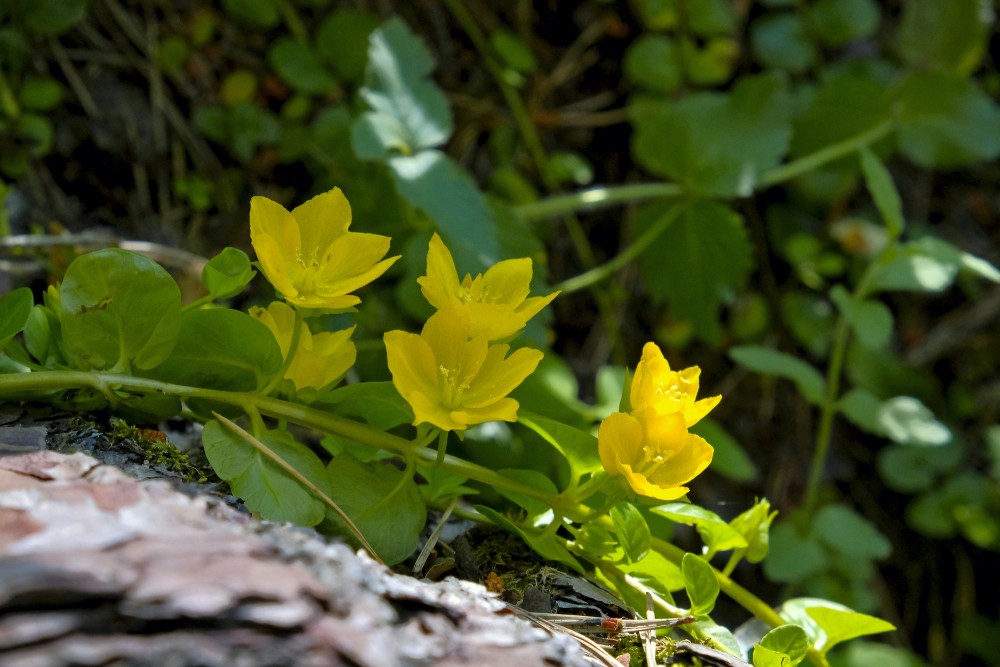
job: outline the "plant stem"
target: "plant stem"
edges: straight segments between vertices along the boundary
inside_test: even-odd
[[[10,87],[6,76],[3,69],[0,69],[0,109],[2,109],[6,117],[13,119],[17,118],[20,114],[20,108],[17,100]]]
[[[588,287],[601,281],[610,276],[640,254],[679,216],[684,207],[679,204],[674,206],[633,242],[609,261],[553,286],[553,289],[569,293]]]
[[[527,221],[563,215],[572,212],[654,199],[676,197],[685,193],[678,183],[662,183],[642,183],[594,188],[575,193],[550,197],[539,201],[514,207],[514,212]],[[785,182],[845,156],[890,134],[895,128],[893,120],[886,120],[870,129],[798,159],[765,172],[758,183],[758,189]]]

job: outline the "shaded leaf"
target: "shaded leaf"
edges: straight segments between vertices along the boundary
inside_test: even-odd
[[[747,547],[747,540],[731,526],[714,513],[695,504],[680,502],[671,502],[649,508],[651,513],[667,518],[678,523],[695,526],[704,542],[711,552],[722,551]]]
[[[888,558],[892,550],[892,545],[884,535],[869,521],[841,503],[824,506],[816,515],[813,524],[817,537],[833,550],[852,558],[867,560]]]
[[[985,53],[994,15],[980,0],[912,0],[902,5],[902,16],[897,34],[897,48],[904,61],[916,70],[943,68],[962,74],[972,73]]]
[[[838,307],[861,344],[872,349],[881,349],[887,346],[893,330],[893,315],[886,305],[880,302],[867,299],[859,301],[853,296],[841,285],[837,284],[831,289],[830,294],[831,299]]]
[[[426,510],[423,499],[411,475],[389,464],[364,464],[348,454],[341,454],[334,458],[327,468],[329,495],[350,518],[387,565],[397,564],[413,553],[419,546],[419,536],[426,522]],[[322,529],[326,531],[333,529],[350,538],[342,521],[332,510],[328,510]]]
[[[867,148],[860,152],[862,170],[867,188],[873,199],[880,213],[889,235],[889,240],[896,240],[904,230],[905,224],[900,196],[891,175],[879,158]]]
[[[802,535],[790,523],[780,523],[772,527],[769,538],[769,554],[763,561],[765,573],[771,581],[785,583],[802,581],[824,570],[828,565],[828,558],[825,551],[815,537]],[[795,623],[795,619],[785,619]]]
[[[248,256],[241,250],[231,247],[226,247],[206,264],[202,271],[202,281],[205,287],[214,299],[222,299],[231,297],[240,293],[256,274],[252,267]]]
[[[690,428],[691,432],[702,437],[714,447],[714,454],[711,465],[712,470],[731,479],[739,481],[749,481],[757,478],[758,472],[756,465],[743,446],[727,431],[716,421],[710,418],[704,418]]]
[[[649,553],[650,541],[650,529],[640,511],[632,504],[628,502],[622,502],[610,509],[610,517],[615,528],[619,544],[622,548],[629,563],[635,563],[642,560]]]
[[[337,84],[308,45],[291,37],[281,37],[274,42],[268,52],[268,60],[280,77],[294,89],[308,94],[323,95],[329,92]]]
[[[313,406],[328,410],[340,416],[358,418],[381,430],[387,430],[406,423],[412,423],[414,416],[409,404],[403,399],[390,381],[382,382],[367,382],[344,386],[323,395]]]
[[[25,328],[31,315],[34,303],[33,296],[29,288],[23,287],[14,290],[0,297],[0,352],[12,340],[14,336]]]
[[[585,474],[598,472],[603,469],[599,456],[597,438],[591,434],[558,421],[541,416],[522,409],[518,414],[518,422],[535,432],[565,457],[574,480],[578,480]]]
[[[521,527],[511,521],[491,508],[477,504],[474,508],[497,525],[521,537],[524,542],[542,556],[547,559],[566,564],[578,572],[583,573],[583,569],[575,557],[561,545],[554,535],[549,531],[538,531]]]
[[[322,521],[326,508],[322,501],[285,470],[255,447],[216,420],[212,420],[205,424],[202,436],[206,456],[218,475],[230,484],[233,494],[241,498],[248,509],[271,521],[289,521],[312,527]],[[257,438],[279,457],[325,492],[329,491],[324,467],[318,457],[284,430],[269,430]]]

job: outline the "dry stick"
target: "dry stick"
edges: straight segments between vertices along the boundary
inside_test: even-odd
[[[656,658],[656,631],[651,629],[643,633],[643,643],[647,667],[657,667]],[[656,614],[652,594],[648,590],[646,593],[646,618],[650,620],[656,620]]]
[[[432,550],[437,543],[441,533],[448,519],[458,503],[460,496],[456,496],[451,501],[443,513],[417,558],[413,566],[412,571],[415,576],[420,574]]]
[[[312,482],[284,460],[263,443],[241,427],[219,413],[213,412],[213,416],[220,422],[277,464],[301,484],[310,490],[326,504],[338,514],[373,559],[380,563],[384,563],[373,548],[347,514],[327,495]]]

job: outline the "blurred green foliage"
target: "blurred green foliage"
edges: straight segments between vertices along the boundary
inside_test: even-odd
[[[557,15],[571,24],[555,30],[544,23],[557,10],[454,2],[420,8],[397,2],[398,16],[382,16],[372,4],[314,0],[230,0],[159,7],[151,14],[124,0],[10,0],[0,5],[0,172],[14,196],[39,191],[37,172],[71,180],[101,150],[150,167],[165,183],[148,184],[136,173],[101,190],[93,178],[83,186],[118,199],[125,232],[181,240],[203,252],[230,244],[246,213],[235,204],[262,190],[291,201],[339,185],[367,231],[391,235],[404,258],[358,317],[357,338],[427,316],[414,284],[424,267],[420,249],[437,230],[452,248],[461,274],[516,255],[535,258],[538,280],[563,289],[550,339],[542,325],[528,334],[555,349],[517,396],[545,416],[589,428],[612,407],[641,341],[652,337],[721,379],[724,354],[755,377],[730,374],[720,422],[705,422],[718,453],[713,467],[747,492],[767,495],[782,513],[771,534],[765,573],[794,594],[822,596],[908,624],[909,640],[935,664],[958,664],[963,654],[994,664],[1000,641],[974,629],[1000,624],[997,600],[967,604],[967,595],[1000,547],[1000,444],[995,369],[1000,360],[987,323],[995,317],[998,248],[995,159],[1000,155],[1000,81],[988,45],[997,25],[992,7],[978,0],[917,0],[890,4],[866,0],[642,0],[582,3]],[[170,98],[172,142],[130,150],[93,129],[120,121],[97,102],[107,81],[79,76],[93,51],[125,54],[142,86]],[[914,601],[872,582],[912,587],[950,565],[930,562],[917,582],[907,577],[913,539],[955,539],[975,565],[972,583],[949,572],[938,589],[917,601],[924,613],[897,609]],[[518,425],[489,435],[490,455],[511,467],[531,468],[539,434]],[[904,649],[854,644],[842,664],[922,665]],[[360,345],[358,367],[368,379],[387,377],[379,342]],[[55,218],[72,229],[75,221],[35,196],[33,224]],[[136,210],[131,190],[157,190],[156,203]],[[5,210],[0,233],[29,227]],[[157,117],[165,111],[149,103],[135,117]],[[136,220],[161,215],[161,227],[141,227]],[[770,414],[774,424],[746,425]],[[100,29],[120,39],[98,40]]]

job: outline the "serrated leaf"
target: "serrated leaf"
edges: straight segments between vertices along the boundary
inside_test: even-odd
[[[904,61],[914,69],[946,68],[961,74],[969,74],[976,68],[986,50],[988,37],[995,15],[982,0],[913,0],[902,5],[902,16],[897,34],[897,48]]]
[[[1000,157],[1000,107],[971,80],[943,71],[917,71],[910,74],[894,93],[898,103],[898,138],[900,151],[918,165],[929,168],[955,168]]]
[[[202,271],[202,281],[205,287],[214,299],[222,299],[231,297],[240,293],[256,274],[246,253],[233,247],[226,247],[217,255],[207,262]]]
[[[758,645],[775,652],[786,655],[789,659],[787,667],[793,667],[802,661],[806,656],[809,646],[808,638],[805,631],[800,626],[788,624],[773,628],[761,639]],[[754,664],[757,665],[755,651]]]
[[[325,506],[322,501],[279,465],[251,444],[214,419],[205,424],[202,436],[206,456],[219,477],[228,482],[234,494],[242,499],[248,509],[271,521],[290,521],[306,526],[314,526],[324,518]],[[270,430],[257,436],[271,451],[325,492],[329,491],[323,464],[311,450],[296,441],[286,430]]]
[[[381,430],[387,430],[406,423],[412,423],[414,416],[409,404],[401,397],[391,381],[383,382],[367,382],[344,386],[324,395],[314,406],[327,410],[341,416],[358,418]]]
[[[901,198],[890,173],[880,159],[868,148],[864,148],[860,153],[862,170],[867,188],[877,207],[886,226],[890,241],[900,238],[905,226],[905,220],[903,215]]]
[[[578,480],[585,474],[598,472],[603,469],[598,452],[597,438],[591,434],[558,421],[541,416],[522,409],[518,414],[518,423],[522,424],[536,433],[563,455],[569,465],[571,474],[574,480]]]
[[[747,542],[744,537],[716,514],[697,505],[681,502],[671,502],[649,508],[650,512],[669,519],[678,523],[695,526],[705,544],[711,552],[722,551],[747,547]]]
[[[622,502],[610,509],[610,516],[618,538],[618,543],[622,548],[629,563],[635,563],[642,560],[649,553],[650,541],[650,531],[645,519],[637,508],[629,502]]]
[[[884,535],[869,521],[841,503],[824,506],[816,515],[813,524],[816,536],[831,549],[854,559],[867,560],[887,558],[891,554],[892,545]]]
[[[184,385],[231,391],[254,391],[267,385],[281,369],[283,361],[281,351],[270,330],[260,321],[242,312],[219,308],[188,311],[182,315],[176,347],[164,362],[149,371],[148,375],[160,380]]]
[[[837,284],[830,291],[831,300],[837,305],[842,314],[847,320],[853,332],[857,337],[860,343],[874,350],[886,348],[892,333],[893,321],[892,313],[885,304],[870,299],[858,300],[851,295],[842,285]]]
[[[690,614],[697,616],[708,615],[714,609],[715,603],[720,591],[720,585],[713,568],[703,559],[691,553],[685,553],[682,562],[682,571],[685,581],[685,589],[691,604]]]
[[[392,18],[371,34],[365,84],[359,93],[371,108],[356,122],[352,137],[358,155],[364,159],[382,159],[393,154],[413,155],[421,149],[439,146],[449,138],[453,130],[451,113],[445,96],[429,77],[434,65],[433,59],[424,45],[399,18]]]
[[[729,356],[738,363],[758,373],[791,379],[805,398],[810,402],[819,405],[825,400],[825,380],[818,370],[808,363],[792,355],[762,346],[738,346],[730,349]]]
[[[492,212],[483,195],[469,174],[443,153],[437,150],[423,150],[414,156],[389,158],[388,163],[399,193],[408,201],[428,214],[454,257],[460,278],[467,273],[476,274],[493,265],[501,258],[496,226]]]
[[[745,286],[752,264],[753,251],[741,217],[730,209],[716,202],[701,201],[684,208],[640,256],[639,261],[649,290],[657,298],[666,299],[674,315],[691,320],[697,336],[713,344],[721,341],[722,331],[719,321],[718,309],[724,295],[741,290]],[[636,222],[640,231],[659,223],[661,216],[674,215],[669,207],[654,205],[643,208]]]
[[[687,192],[720,197],[746,196],[753,192],[764,172],[776,166],[786,151],[791,131],[789,124],[790,103],[783,80],[775,75],[743,77],[729,93],[697,93],[675,101],[644,102],[633,107],[635,132],[631,148],[637,160],[652,172],[678,182]]]
[[[874,77],[871,71],[854,68],[826,77],[808,108],[795,120],[790,152],[793,157],[800,157],[871,130],[891,117],[891,106],[885,98],[885,86]]]
[[[83,255],[74,260],[67,269],[61,288],[60,317],[65,346],[77,357],[93,369],[124,371],[132,367],[147,369],[159,364],[171,353],[180,329],[180,288],[164,269],[148,258],[125,250],[110,248]]]
[[[25,328],[31,315],[34,303],[32,292],[29,288],[23,287],[14,290],[0,297],[0,353],[14,337]]]
[[[330,497],[348,515],[381,558],[390,566],[403,561],[419,547],[419,536],[426,522],[426,510],[423,499],[411,475],[389,464],[377,463],[363,464],[348,454],[341,454],[332,460],[326,470]],[[322,529],[326,531],[332,529],[344,534],[343,521],[333,512],[328,510]]]

